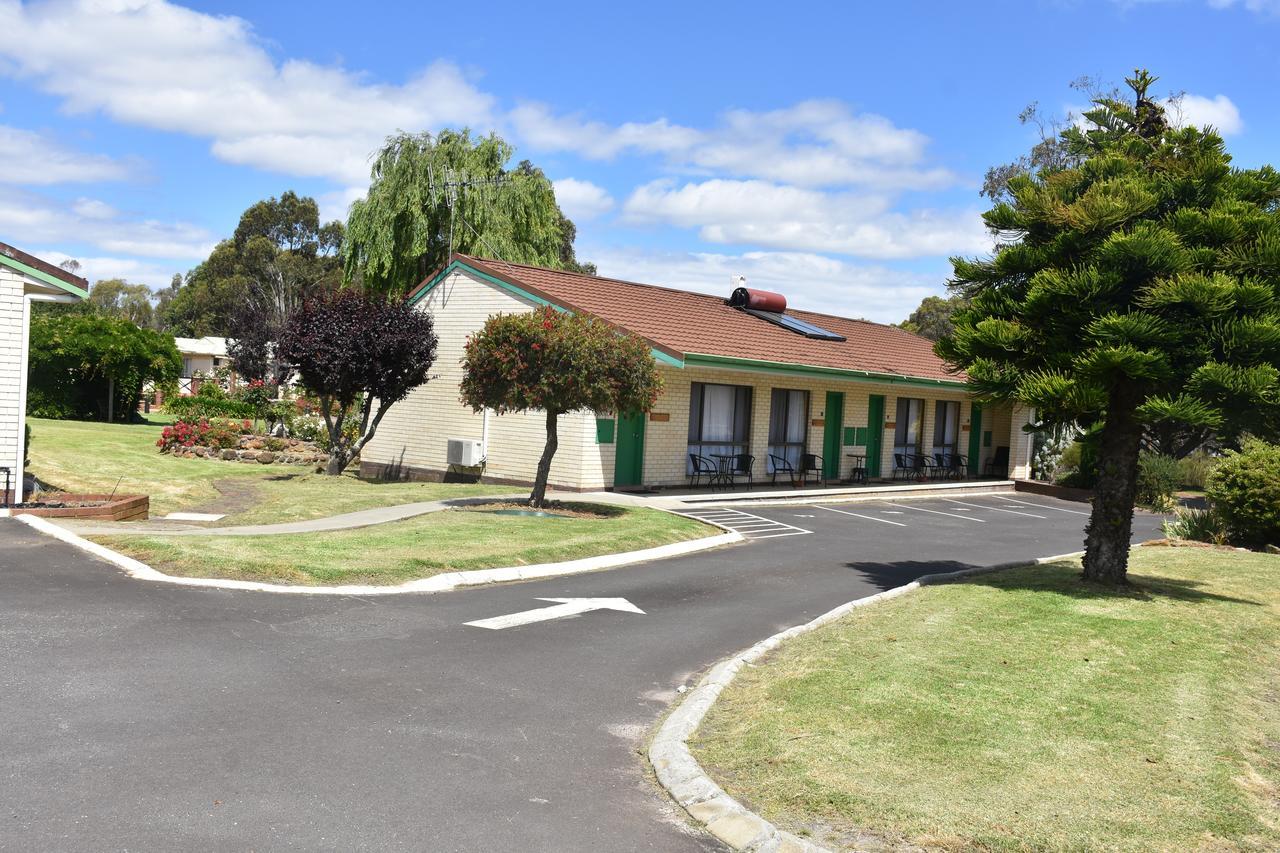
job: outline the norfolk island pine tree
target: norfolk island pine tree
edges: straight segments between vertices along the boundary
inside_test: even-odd
[[[1273,168],[1235,169],[1219,135],[1210,128],[1173,127],[1149,92],[1156,79],[1144,70],[1127,80],[1133,102],[1103,96],[1084,115],[1089,124],[1067,128],[1059,137],[1069,156],[1063,165],[1010,179],[1008,197],[983,216],[999,243],[990,259],[953,259],[953,288],[971,301],[953,317],[955,332],[937,344],[938,353],[966,372],[978,399],[1018,401],[1035,408],[1040,426],[1074,422],[1099,425],[1098,480],[1086,534],[1084,579],[1111,584],[1126,583],[1139,449],[1146,429],[1168,423],[1239,432],[1252,419],[1264,424],[1280,415],[1280,175]]]

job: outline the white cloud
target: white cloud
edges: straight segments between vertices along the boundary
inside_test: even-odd
[[[394,129],[435,130],[446,125],[490,126],[493,99],[470,84],[455,65],[438,61],[401,85],[374,83],[349,70],[296,59],[277,64],[260,45],[247,22],[237,17],[208,15],[158,0],[68,0],[30,5],[0,0],[0,53],[15,76],[33,80],[43,90],[63,98],[65,108],[74,113],[100,111],[121,122],[211,139],[214,155],[231,162],[302,176],[325,176],[347,184],[368,181],[368,156]]]
[[[1261,14],[1280,15],[1280,0],[1208,0],[1209,6],[1216,9],[1227,9],[1239,6],[1250,12]]]
[[[21,245],[45,244],[50,245],[88,243],[106,252],[169,259],[203,260],[216,242],[207,229],[185,222],[169,223],[151,219],[128,218],[104,203],[94,199],[78,199],[70,205],[64,205],[47,197],[26,191],[0,187],[0,234]]]
[[[319,217],[322,224],[335,220],[345,223],[350,206],[355,201],[364,197],[367,192],[367,186],[350,186],[342,189],[319,194],[316,198],[319,209]]]
[[[614,200],[605,189],[591,182],[572,178],[564,178],[553,182],[557,202],[566,215],[571,219],[579,222],[593,219],[609,211],[615,204]]]
[[[523,104],[508,116],[521,140],[532,148],[551,151],[571,151],[591,159],[608,160],[624,153],[662,155],[669,167],[682,171],[738,177],[758,178],[813,187],[860,185],[897,189],[933,189],[955,184],[957,178],[947,170],[924,164],[928,139],[918,131],[898,127],[882,116],[856,113],[840,101],[809,100],[784,109],[761,112],[738,110],[726,112],[717,128],[698,129],[671,124],[664,119],[643,124],[630,122],[613,127],[575,115],[557,116],[544,104]]]
[[[124,164],[104,155],[83,153],[62,146],[54,140],[40,133],[0,124],[0,183],[31,185],[121,180],[129,176],[130,169]]]
[[[1227,96],[1220,94],[1211,98],[1188,93],[1167,100],[1165,105],[1171,123],[1182,126],[1211,126],[1224,136],[1239,134],[1244,127],[1238,108]]]
[[[790,307],[882,322],[901,322],[926,295],[944,293],[946,271],[935,274],[908,272],[877,266],[858,265],[812,253],[786,252],[751,252],[735,254],[639,251],[583,246],[577,254],[596,263],[601,275],[725,296],[729,293],[731,275],[745,275],[749,286],[784,293]]]
[[[117,278],[125,280],[130,283],[144,283],[154,290],[168,286],[174,273],[180,273],[186,270],[166,267],[160,264],[128,258],[110,257],[83,257],[68,255],[64,252],[56,250],[44,250],[34,249],[33,254],[51,263],[60,264],[67,259],[73,259],[82,264],[78,274],[86,278],[92,283],[100,280]]]
[[[623,206],[624,218],[637,224],[658,223],[699,229],[700,237],[712,243],[757,245],[775,248],[838,253],[878,259],[908,258],[934,255],[982,253],[991,250],[991,241],[977,211],[942,211],[918,210],[907,213],[892,211],[889,198],[851,193],[830,193],[757,181],[714,180],[677,186],[671,181],[656,181],[637,188]]]

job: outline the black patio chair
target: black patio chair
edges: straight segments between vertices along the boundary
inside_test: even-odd
[[[987,461],[984,467],[984,475],[988,477],[1008,477],[1009,455],[1009,446],[998,446],[992,458]]]
[[[916,479],[920,481],[929,480],[936,480],[940,478],[942,469],[936,462],[934,458],[927,454],[921,453],[914,456],[916,468]]]
[[[703,456],[690,453],[689,457],[692,469],[690,476],[690,488],[696,488],[699,484],[699,480],[705,476],[709,485],[713,485],[717,478],[718,470],[715,464],[709,459]]]
[[[797,472],[795,468],[787,458],[773,454],[768,454],[769,462],[772,468],[771,477],[771,484],[776,485],[776,478],[779,473],[786,474],[790,482],[794,485],[797,479]]]
[[[968,465],[968,459],[964,454],[954,453],[945,454],[945,467],[949,478],[959,481],[964,479],[967,473]]]
[[[916,471],[916,466],[912,454],[894,452],[893,456],[894,460],[894,464],[892,475],[892,480],[909,479]]]
[[[823,481],[823,460],[820,455],[809,453],[801,454],[801,465],[799,473],[800,483],[802,486],[806,484],[810,475],[814,476],[814,482],[821,485]]]
[[[752,488],[753,482],[754,455],[743,453],[735,456],[732,460],[728,470],[730,487],[736,487],[737,478],[745,477],[748,489]]]

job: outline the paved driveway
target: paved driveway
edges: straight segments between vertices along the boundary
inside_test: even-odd
[[[464,851],[696,851],[719,847],[688,827],[649,781],[641,752],[646,731],[683,685],[710,662],[848,600],[901,584],[919,574],[1077,550],[1084,519],[1081,505],[1020,496],[748,509],[753,519],[726,518],[755,541],[719,551],[583,576],[435,595],[308,597],[183,588],[139,581],[12,521],[0,518],[0,850],[342,849]],[[464,623],[539,607],[558,597],[624,597],[646,613],[603,611],[503,630],[484,630]],[[1140,515],[1137,539],[1153,537],[1158,520]]]

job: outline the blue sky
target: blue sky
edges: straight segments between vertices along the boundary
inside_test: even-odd
[[[1162,92],[1184,92],[1182,120],[1217,125],[1240,166],[1268,162],[1280,127],[1280,0],[1166,0],[955,3],[503,3],[471,4],[232,2],[178,4],[140,0],[20,3],[0,0],[0,237],[48,259],[78,258],[91,279],[118,275],[157,286],[198,262],[253,201],[291,189],[318,197],[326,214],[338,218],[367,185],[368,155],[389,132],[463,126],[498,131],[553,178],[562,205],[579,226],[578,253],[609,275],[721,293],[738,272],[754,285],[782,291],[798,306],[885,321],[901,320],[924,295],[944,289],[948,255],[984,252],[978,189],[985,168],[1024,152],[1034,137],[1015,117],[1031,100],[1058,114],[1082,102],[1066,84],[1082,74],[1117,83],[1139,65],[1160,74]]]

